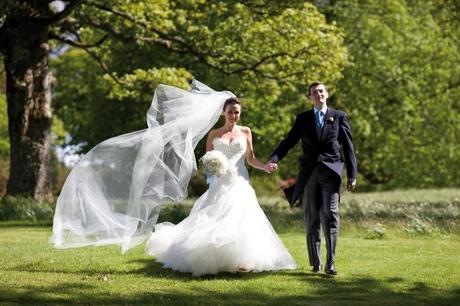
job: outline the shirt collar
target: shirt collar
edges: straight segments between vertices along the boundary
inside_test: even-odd
[[[328,108],[327,105],[323,105],[322,109],[320,110],[315,107],[315,106],[313,107],[315,115],[316,115],[318,111],[320,111],[324,114],[326,114],[327,108]]]

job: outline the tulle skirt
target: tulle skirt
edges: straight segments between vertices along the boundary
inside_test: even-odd
[[[189,216],[176,225],[169,223],[156,224],[155,229],[147,243],[146,249],[147,253],[153,256],[167,268],[182,272],[189,272],[196,276],[208,274],[215,274],[221,271],[231,272],[246,271],[258,272],[271,270],[290,269],[296,269],[296,263],[279,238],[260,207],[253,189],[244,177],[235,177],[231,183],[224,183],[218,180],[211,184],[210,188],[195,203]]]

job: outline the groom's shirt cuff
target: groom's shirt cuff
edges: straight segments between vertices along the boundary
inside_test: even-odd
[[[280,160],[279,159],[277,155],[273,155],[270,159],[269,162],[276,163]]]

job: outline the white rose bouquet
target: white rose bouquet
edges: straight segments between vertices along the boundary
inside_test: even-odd
[[[227,172],[228,168],[228,160],[226,156],[220,151],[213,150],[207,152],[200,160],[207,175],[212,176],[218,176],[218,177],[223,175]]]

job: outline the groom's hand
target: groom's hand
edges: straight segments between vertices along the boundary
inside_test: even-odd
[[[270,173],[277,170],[278,166],[277,163],[275,163],[270,161],[266,164],[266,168],[270,171]]]
[[[263,169],[266,173],[271,174],[273,170],[272,169],[269,165],[268,163],[264,165],[263,168]]]
[[[350,192],[353,191],[356,187],[357,183],[356,179],[350,179],[352,180],[348,180],[347,188],[349,192],[350,190]]]

